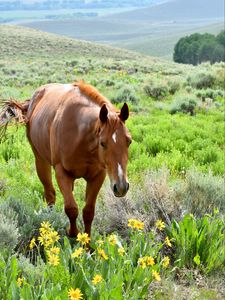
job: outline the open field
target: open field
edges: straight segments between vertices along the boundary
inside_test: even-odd
[[[0,25],[0,98],[7,99],[12,98],[22,101],[30,97],[38,86],[50,82],[70,83],[82,79],[93,85],[119,108],[126,101],[132,114],[127,122],[133,140],[129,152],[128,175],[131,189],[125,199],[115,199],[109,190],[109,181],[105,183],[98,200],[91,244],[94,253],[87,253],[81,243],[66,237],[65,231],[68,221],[63,211],[63,199],[57,187],[57,201],[55,209],[49,210],[44,203],[42,186],[36,174],[33,155],[27,140],[24,127],[9,126],[6,138],[0,145],[0,299],[48,300],[75,299],[156,299],[220,300],[225,298],[224,281],[225,246],[224,241],[225,211],[224,170],[224,63],[212,65],[206,63],[196,67],[177,64],[133,52],[71,39],[22,27]],[[80,209],[79,228],[83,230],[82,213],[85,181],[77,180],[74,191]],[[43,237],[60,236],[58,241],[43,242]],[[75,289],[84,295],[80,298],[71,296]]]

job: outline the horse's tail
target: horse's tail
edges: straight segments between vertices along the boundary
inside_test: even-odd
[[[27,100],[23,102],[19,102],[13,99],[7,100],[2,99],[1,101],[0,99],[0,142],[4,139],[8,125],[13,122],[17,124],[25,124],[26,122],[26,116],[30,100],[30,99]]]

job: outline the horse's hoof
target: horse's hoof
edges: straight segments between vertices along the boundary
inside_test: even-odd
[[[71,228],[67,228],[66,231],[67,236],[70,238],[76,238],[79,232],[78,230],[71,230]]]

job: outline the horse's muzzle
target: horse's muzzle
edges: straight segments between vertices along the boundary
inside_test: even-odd
[[[113,185],[113,192],[116,197],[124,197],[129,189],[129,183],[125,181],[121,184],[122,183],[117,183]]]

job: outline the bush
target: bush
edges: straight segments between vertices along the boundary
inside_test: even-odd
[[[176,97],[171,104],[170,108],[169,110],[170,114],[174,114],[178,112],[181,112],[189,114],[189,112],[192,117],[195,113],[195,109],[197,105],[197,101],[198,102],[196,97],[192,95],[182,95]]]
[[[128,233],[127,228],[127,221],[131,218],[138,219],[144,221],[146,231],[150,231],[156,220],[160,219],[164,220],[169,225],[173,217],[174,218],[179,219],[181,215],[181,206],[174,199],[172,190],[169,186],[169,173],[167,169],[162,169],[158,171],[148,172],[145,176],[143,185],[136,186],[125,198],[119,199],[116,198],[108,187],[104,189],[104,194],[102,202],[97,202],[96,214],[94,222],[100,232],[105,232],[109,233],[117,230],[123,237],[127,237]]]
[[[10,253],[14,250],[18,243],[19,235],[19,231],[17,227],[16,216],[13,212],[12,210],[8,210],[7,215],[7,217],[1,210],[0,215],[0,248],[1,250],[5,250]]]
[[[167,83],[161,80],[154,80],[156,81],[152,81],[144,86],[144,92],[145,92],[147,96],[157,99],[160,99],[166,97],[169,93],[169,88]]]
[[[121,88],[120,88],[115,97],[112,97],[112,102],[117,103],[130,102],[134,104],[136,104],[138,103],[138,99],[135,92],[134,88],[130,86],[125,86]]]
[[[217,90],[219,89],[216,90],[208,88],[205,90],[197,90],[196,92],[196,96],[202,99],[203,102],[208,98],[212,99],[214,102],[217,98],[218,97],[224,97],[224,91],[222,90]]]
[[[32,237],[37,235],[40,224],[44,221],[50,221],[53,225],[61,234],[65,235],[65,226],[68,221],[64,213],[60,213],[55,210],[55,208],[50,208],[48,207],[40,209],[37,211],[21,202],[11,197],[0,206],[2,214],[7,215],[10,211],[10,221],[14,227],[14,217],[11,217],[12,215],[16,216],[17,223],[16,223],[18,227],[16,232],[18,232],[17,244],[19,252],[27,248],[27,246],[32,238]]]
[[[200,173],[195,170],[190,170],[186,172],[186,176],[184,184],[179,186],[179,189],[176,190],[176,198],[183,203],[184,210],[197,216],[202,216],[205,214],[212,214],[215,209],[219,209],[220,213],[225,213],[225,194],[223,178],[217,176],[213,176],[211,172],[207,174]]]
[[[168,80],[169,93],[173,95],[174,94],[180,89],[180,82],[178,80],[174,79],[169,81]]]
[[[215,78],[213,74],[209,72],[197,72],[199,73],[195,73],[191,76],[188,76],[187,80],[187,84],[193,87],[194,88],[198,89],[211,88],[215,82]]]

